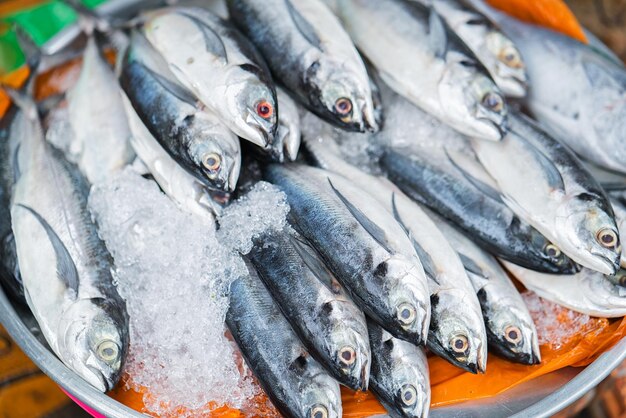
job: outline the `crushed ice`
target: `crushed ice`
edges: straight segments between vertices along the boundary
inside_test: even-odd
[[[120,293],[126,301],[130,320],[130,351],[126,365],[127,385],[136,390],[148,388],[143,400],[148,411],[159,416],[180,416],[181,407],[186,411],[185,416],[194,416],[193,410],[202,410],[209,402],[216,407],[223,405],[240,409],[259,389],[237,367],[239,359],[234,344],[225,337],[224,317],[228,306],[228,285],[247,270],[235,251],[250,251],[252,237],[266,230],[283,228],[288,207],[284,195],[274,186],[260,181],[249,193],[225,209],[218,232],[208,227],[199,217],[181,211],[156,185],[128,168],[115,177],[93,188],[89,200],[90,208],[98,224],[100,233],[115,260],[115,273]]]

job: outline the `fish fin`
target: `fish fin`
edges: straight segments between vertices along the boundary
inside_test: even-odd
[[[386,250],[391,253],[393,252],[389,245],[385,232],[377,225],[373,222],[360,210],[356,207],[338,190],[334,186],[330,178],[326,177],[332,189],[349,211],[364,229]]]
[[[25,30],[19,25],[15,25],[14,29],[19,46],[23,53],[27,64],[31,70],[37,68],[42,58],[42,53],[39,47],[32,38],[29,33]]]
[[[437,279],[436,269],[430,256],[414,238],[412,233],[406,226],[398,210],[396,203],[396,196],[395,192],[392,192],[391,200],[392,206],[392,213],[394,217],[409,238],[420,260],[427,275],[436,283],[440,285],[439,281]]]
[[[172,81],[140,63],[136,63],[146,69],[157,81],[160,84],[169,92],[180,100],[189,104],[196,107],[197,101],[196,97],[188,90],[181,85],[173,81]]]
[[[71,256],[65,245],[47,221],[37,212],[31,208],[22,204],[18,204],[18,206],[23,208],[30,212],[37,220],[41,224],[49,238],[56,255],[57,267],[57,276],[66,286],[66,287],[74,291],[74,298],[77,298],[79,287],[79,281],[77,269]]]
[[[430,10],[429,21],[429,37],[428,41],[435,55],[440,58],[445,57],[447,46],[447,35],[444,23],[440,15],[431,6]]]
[[[223,59],[228,64],[228,59],[227,55],[226,48],[220,36],[208,26],[198,19],[188,14],[183,13],[184,16],[192,20],[200,30],[202,32],[205,43],[206,50],[214,55]]]
[[[314,29],[310,23],[297,11],[293,5],[290,0],[285,0],[286,5],[290,15],[296,27],[303,36],[310,43],[315,47],[320,50],[322,49],[320,40]]]
[[[496,201],[502,203],[502,197],[500,192],[484,182],[478,179],[462,168],[452,157],[448,152],[447,149],[444,149],[446,155],[448,159],[455,168],[475,187],[484,194]]]
[[[22,143],[18,143],[15,147],[12,157],[12,161],[13,181],[15,184],[21,175],[21,171],[19,167],[19,151]]]
[[[458,254],[465,269],[469,272],[473,273],[473,274],[485,277],[484,271],[470,258],[461,253],[458,253]]]
[[[300,237],[294,235],[296,234],[288,234],[291,243],[309,270],[328,288],[334,293],[337,293],[339,284],[332,274],[320,259],[316,251],[306,242]]]
[[[540,165],[543,169],[546,179],[549,185],[552,190],[559,190],[564,191],[565,189],[564,181],[561,174],[557,168],[551,160],[542,152],[538,149],[532,144],[521,137],[520,137],[527,149],[532,152],[535,156]]]

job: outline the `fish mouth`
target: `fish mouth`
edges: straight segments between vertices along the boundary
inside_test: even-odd
[[[86,366],[89,373],[83,373],[82,375],[85,380],[93,386],[104,393],[110,391],[115,386],[112,380],[104,376],[102,372],[94,367],[90,366]]]
[[[249,110],[245,121],[249,128],[249,135],[248,140],[258,146],[266,150],[269,150],[273,142],[274,138],[274,134],[268,131],[264,126],[268,121],[263,119]]]
[[[604,255],[592,252],[591,254],[594,256],[595,260],[587,265],[583,264],[584,266],[597,271],[605,275],[613,276],[619,271],[620,267],[620,255],[618,254],[612,259]]]
[[[497,123],[492,120],[488,118],[481,117],[477,119],[481,123],[482,127],[477,130],[477,135],[480,136],[480,139],[484,139],[492,141],[501,141],[504,137],[507,134],[508,130],[505,123]]]
[[[524,98],[527,94],[528,85],[527,82],[516,77],[502,77],[498,80],[497,84],[505,95],[510,98]]]
[[[429,338],[427,342],[427,347],[436,354],[456,366],[464,370],[473,374],[484,373],[486,369],[486,355],[483,360],[479,346],[478,348],[476,361],[462,361],[458,359],[447,350],[441,346],[441,345],[433,335],[433,338]]]

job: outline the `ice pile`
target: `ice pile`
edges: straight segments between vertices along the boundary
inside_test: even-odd
[[[147,410],[158,416],[194,416],[210,402],[215,408],[224,404],[240,409],[259,389],[238,370],[236,348],[224,335],[224,319],[228,306],[228,285],[247,270],[235,250],[250,250],[252,237],[268,229],[283,228],[288,207],[283,194],[273,186],[261,182],[254,186],[248,194],[225,210],[218,233],[197,217],[181,211],[155,184],[127,168],[123,173],[92,189],[89,204],[98,224],[100,233],[115,260],[115,275],[120,293],[126,299],[130,321],[130,351],[125,370],[128,376],[127,385],[136,390],[147,389],[143,399]]]

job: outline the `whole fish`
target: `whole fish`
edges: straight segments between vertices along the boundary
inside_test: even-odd
[[[308,243],[293,230],[270,235],[266,234],[254,241],[254,245],[248,257],[285,316],[311,354],[341,383],[355,390],[366,390],[369,379],[371,357],[365,317],[347,295],[345,291]]]
[[[623,98],[626,93],[626,70],[592,45],[587,45],[565,35],[543,28],[525,23],[495,12],[493,17],[498,20],[507,34],[515,43],[523,55],[531,85],[526,100],[526,105],[534,117],[581,157],[603,167],[626,174],[623,162],[626,158],[626,143],[623,136],[626,131],[626,103]]]
[[[527,78],[523,59],[519,51],[514,44],[493,21],[477,10],[466,0],[416,0],[424,4],[431,3],[436,12],[444,19],[454,33],[467,45],[487,69],[498,86],[506,96],[518,98],[526,96]]]
[[[128,98],[123,94],[124,107],[127,113],[130,127],[132,134],[131,143],[138,157],[145,165],[163,192],[179,205],[184,211],[195,214],[204,219],[211,225],[215,226],[215,215],[219,213],[220,209],[213,200],[205,184],[180,166],[162,147],[145,126],[135,111]]]
[[[474,373],[485,371],[487,356],[487,339],[480,305],[464,267],[456,252],[448,243],[445,237],[420,207],[386,179],[370,175],[347,163],[338,155],[339,151],[337,144],[327,138],[305,139],[305,145],[316,165],[344,176],[373,197],[390,213],[408,234],[428,276],[431,302],[431,321],[429,329],[428,348],[458,366]]]
[[[382,79],[394,90],[427,112],[463,133],[491,140],[500,140],[506,130],[507,106],[501,92],[490,77],[487,71],[468,48],[449,28],[439,15],[432,9],[413,1],[399,0],[338,0],[336,10],[356,45],[378,70]]]
[[[241,163],[241,152],[239,140],[221,121],[216,115],[200,107],[195,96],[178,83],[164,61],[139,32],[133,32],[129,48],[123,62],[120,83],[137,114],[154,137],[171,156],[200,181],[210,188],[226,192],[234,191],[239,175]]]
[[[31,99],[17,92],[11,92],[12,98],[22,109],[24,116],[19,131],[19,148],[16,154],[15,184],[11,207],[11,218],[26,300],[50,347],[65,364],[92,385],[103,392],[112,389],[119,379],[128,346],[128,320],[125,304],[117,292],[111,275],[112,259],[98,233],[87,208],[89,185],[75,166],[65,160],[60,152],[45,142],[36,107]]]
[[[292,161],[296,160],[300,146],[301,140],[300,118],[297,105],[291,98],[287,92],[280,88],[277,88],[277,95],[280,112],[278,129],[275,140],[270,148],[269,153],[273,160],[277,162]]]
[[[230,287],[230,305],[226,315],[226,323],[242,353],[247,364],[254,373],[265,392],[279,411],[287,417],[308,418],[337,418],[342,416],[342,409],[339,385],[306,350],[298,338],[252,267],[248,266],[249,274],[234,281]]]
[[[626,315],[626,288],[613,283],[600,273],[586,268],[571,276],[552,275],[540,273],[528,270],[508,262],[504,262],[504,266],[528,289],[536,293],[541,297],[580,313],[596,317],[615,318]]]
[[[373,322],[369,320],[368,325],[372,355],[372,370],[370,380],[370,388],[392,417],[410,418],[427,417],[429,412],[431,395],[428,365],[423,349],[407,342],[397,339]]]
[[[100,52],[95,34],[89,36],[84,54],[80,75],[75,85],[66,92],[69,120],[72,129],[73,137],[68,149],[70,158],[75,161],[89,182],[93,184],[104,180],[133,160],[134,154],[129,142],[130,138],[130,131],[121,100],[119,84],[112,69]]]
[[[379,129],[375,119],[369,80],[364,64],[350,38],[334,15],[321,0],[271,0],[263,2],[252,0],[228,0],[227,4],[231,18],[247,37],[251,39],[264,56],[273,73],[297,98],[307,108],[322,118],[346,130],[363,132],[367,130],[374,131]]]
[[[516,216],[503,202],[497,187],[476,158],[467,140],[405,101],[401,100],[388,103],[389,114],[397,117],[396,122],[389,122],[378,138],[385,148],[380,162],[392,182],[411,198],[429,207],[455,224],[477,243],[488,251],[508,260],[532,269],[553,273],[571,273],[577,270],[576,265],[536,230]]]
[[[608,275],[614,275],[619,267],[621,246],[612,208],[602,188],[585,169],[573,152],[542,130],[537,124],[521,114],[513,114],[510,118],[510,131],[504,139],[497,144],[476,140],[472,142],[474,151],[484,167],[496,181],[506,203],[518,216],[536,228],[573,260],[582,265]]]
[[[483,250],[462,233],[439,216],[429,211],[428,213],[460,256],[474,287],[481,305],[490,348],[499,355],[512,361],[524,364],[538,364],[541,358],[536,328],[524,301],[512,282],[495,258]]]
[[[229,23],[201,8],[168,8],[146,14],[143,32],[150,42],[161,54],[178,80],[212,111],[237,135],[263,148],[269,147],[273,141],[278,127],[278,111],[276,93],[271,77],[263,61],[250,42]]]
[[[289,165],[272,164],[264,168],[264,178],[278,186],[286,195],[291,208],[290,222],[316,249],[358,306],[370,317],[394,335],[416,344],[425,343],[430,319],[429,293],[423,268],[416,256],[407,256],[413,249],[404,231],[378,202],[350,184],[347,180],[333,173],[316,168],[293,164]],[[401,247],[403,251],[394,250]]]

